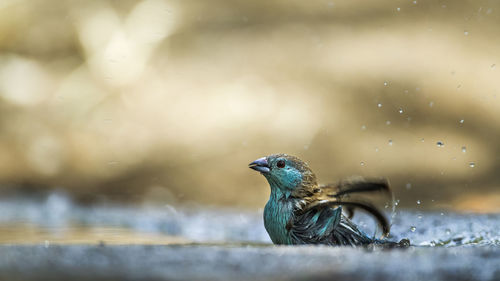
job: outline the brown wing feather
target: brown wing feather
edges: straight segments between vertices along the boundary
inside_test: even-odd
[[[323,193],[331,197],[341,197],[345,195],[357,193],[376,192],[385,192],[389,194],[392,192],[389,185],[387,180],[365,180],[361,180],[347,181],[342,181],[338,183],[324,185],[320,187],[323,191]]]
[[[390,231],[390,225],[387,219],[383,213],[379,211],[376,207],[371,204],[367,202],[357,201],[345,201],[331,198],[333,199],[322,200],[320,201],[315,201],[309,204],[303,208],[300,212],[300,214],[304,213],[312,209],[319,209],[327,207],[340,206],[347,206],[355,208],[359,208],[364,210],[371,214],[376,220],[380,226],[383,233],[383,237],[388,235]]]
[[[390,188],[387,182],[386,181],[376,182],[372,181],[362,182],[351,183],[344,188],[341,188],[341,190],[335,194],[335,197],[339,197],[348,194],[358,193],[373,192],[385,192],[390,194],[391,192]]]
[[[388,182],[386,179],[377,179],[365,180],[359,177],[358,179],[342,181],[338,183],[324,185],[320,187],[322,191],[321,194],[324,200],[325,195],[328,197],[333,197],[338,199],[342,199],[347,196],[361,193],[380,192],[384,192],[389,196],[393,195]],[[354,211],[355,207],[351,206],[346,206],[343,208],[348,218],[352,218],[354,215]]]

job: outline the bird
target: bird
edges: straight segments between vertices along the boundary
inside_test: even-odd
[[[390,232],[390,225],[385,215],[369,202],[350,199],[351,195],[379,191],[387,193],[391,193],[389,185],[386,179],[366,180],[362,179],[341,181],[334,184],[319,185],[316,176],[307,163],[294,156],[283,154],[274,154],[255,160],[249,164],[249,168],[259,172],[267,179],[271,189],[270,197],[264,209],[264,226],[274,244],[283,245],[317,244],[335,246],[354,246],[383,245],[391,247],[408,247],[410,243],[408,239],[403,239],[399,242],[394,242],[383,239]],[[361,209],[372,215],[381,227],[383,235],[379,240],[369,236],[359,229],[350,219],[354,214],[354,209]]]

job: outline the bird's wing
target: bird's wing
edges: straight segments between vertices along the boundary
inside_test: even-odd
[[[375,241],[358,229],[356,225],[347,218],[342,215],[342,209],[341,205],[349,205],[354,204],[358,207],[373,212],[381,224],[385,234],[388,230],[389,226],[384,216],[377,212],[375,208],[372,209],[367,205],[358,202],[354,203],[352,202],[328,201],[324,201],[311,204],[301,211],[297,211],[294,217],[293,222],[287,225],[288,230],[294,244],[317,244],[340,245],[348,245],[353,246],[370,244]]]
[[[314,213],[314,209],[318,211],[330,210],[335,207],[338,207],[333,210],[339,210],[340,214],[342,209],[338,206],[342,206],[362,209],[367,212],[374,217],[381,228],[384,236],[388,235],[390,231],[390,225],[387,219],[384,214],[371,204],[367,202],[359,201],[345,200],[334,198],[329,199],[321,200],[314,201],[308,204],[296,213],[296,217],[299,218],[303,215],[307,214],[311,212]]]
[[[346,195],[350,194],[361,193],[382,191],[390,194],[391,190],[388,183],[386,179],[376,180],[372,180],[357,179],[353,180],[348,180],[333,184],[329,184],[320,186],[324,194],[328,194],[326,196],[340,198]]]
[[[317,244],[321,243],[330,236],[332,232],[340,223],[342,214],[342,207],[334,207],[328,206],[323,208],[310,209],[306,211],[297,213],[287,227],[290,234],[297,244]]]
[[[323,196],[331,198],[341,199],[342,200],[349,197],[351,195],[362,193],[379,192],[383,192],[388,195],[392,197],[392,192],[389,185],[387,180],[383,179],[377,180],[366,180],[362,178],[357,178],[355,179],[342,181],[338,183],[332,184],[328,184],[320,186]],[[351,205],[346,205],[344,209],[346,213],[348,218],[353,218],[355,206]]]

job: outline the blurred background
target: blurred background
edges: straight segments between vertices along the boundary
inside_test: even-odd
[[[247,164],[260,157],[275,153],[294,154],[308,162],[323,184],[351,176],[386,177],[391,182],[400,208],[488,213],[500,211],[500,2],[491,0],[431,1],[390,0],[372,1],[347,0],[287,1],[101,0],[97,1],[51,0],[40,1],[4,0],[0,2],[0,189],[4,210],[21,206],[22,211],[38,199],[64,213],[75,208],[66,206],[138,206],[228,208],[260,213],[270,192],[264,178],[248,168]],[[37,216],[36,205],[30,214]]]

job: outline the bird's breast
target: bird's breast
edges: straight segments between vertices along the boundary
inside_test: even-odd
[[[286,200],[275,200],[271,198],[266,205],[264,211],[264,224],[267,231],[273,243],[278,244],[292,244],[287,225],[293,216],[293,202]]]

